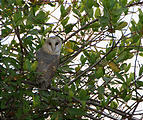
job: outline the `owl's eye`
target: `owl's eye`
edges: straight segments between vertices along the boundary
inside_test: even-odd
[[[51,42],[47,43],[50,45],[51,45]]]
[[[60,43],[58,42],[57,41],[55,45],[58,45]]]

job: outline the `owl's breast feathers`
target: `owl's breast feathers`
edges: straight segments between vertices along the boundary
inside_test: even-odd
[[[38,63],[37,70],[37,72],[41,73],[38,78],[37,81],[38,84],[40,84],[41,88],[46,88],[51,85],[51,80],[53,77],[56,71],[56,69],[59,63],[59,56],[57,55],[52,55],[45,52],[44,52],[42,48],[41,48],[37,51],[36,55]]]

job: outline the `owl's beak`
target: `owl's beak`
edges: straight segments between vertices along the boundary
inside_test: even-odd
[[[52,51],[54,52],[56,47],[55,46],[51,46]]]

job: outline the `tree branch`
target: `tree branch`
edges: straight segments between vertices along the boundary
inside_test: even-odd
[[[20,60],[21,66],[20,73],[24,72],[23,71],[23,70],[24,56],[23,57],[24,53],[23,49],[24,49],[21,38],[20,37],[19,28],[17,26],[15,29],[15,33],[19,41],[19,43],[21,51],[21,62]]]
[[[68,39],[69,39],[80,31],[92,24],[98,21],[98,19],[94,19],[94,20],[82,26],[81,27],[81,28],[77,30],[64,40],[65,43]]]
[[[143,2],[135,2],[137,3],[133,3],[126,6],[129,7],[138,5],[142,5],[143,3]]]

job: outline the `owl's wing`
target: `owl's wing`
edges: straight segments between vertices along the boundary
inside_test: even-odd
[[[59,63],[59,56],[55,55],[52,55],[45,53],[41,48],[37,53],[36,55],[38,63],[37,70],[38,73],[39,71],[40,75],[38,77],[37,82],[40,86],[42,88],[46,88],[50,86],[51,84],[51,80],[53,77],[56,71],[57,67]]]

